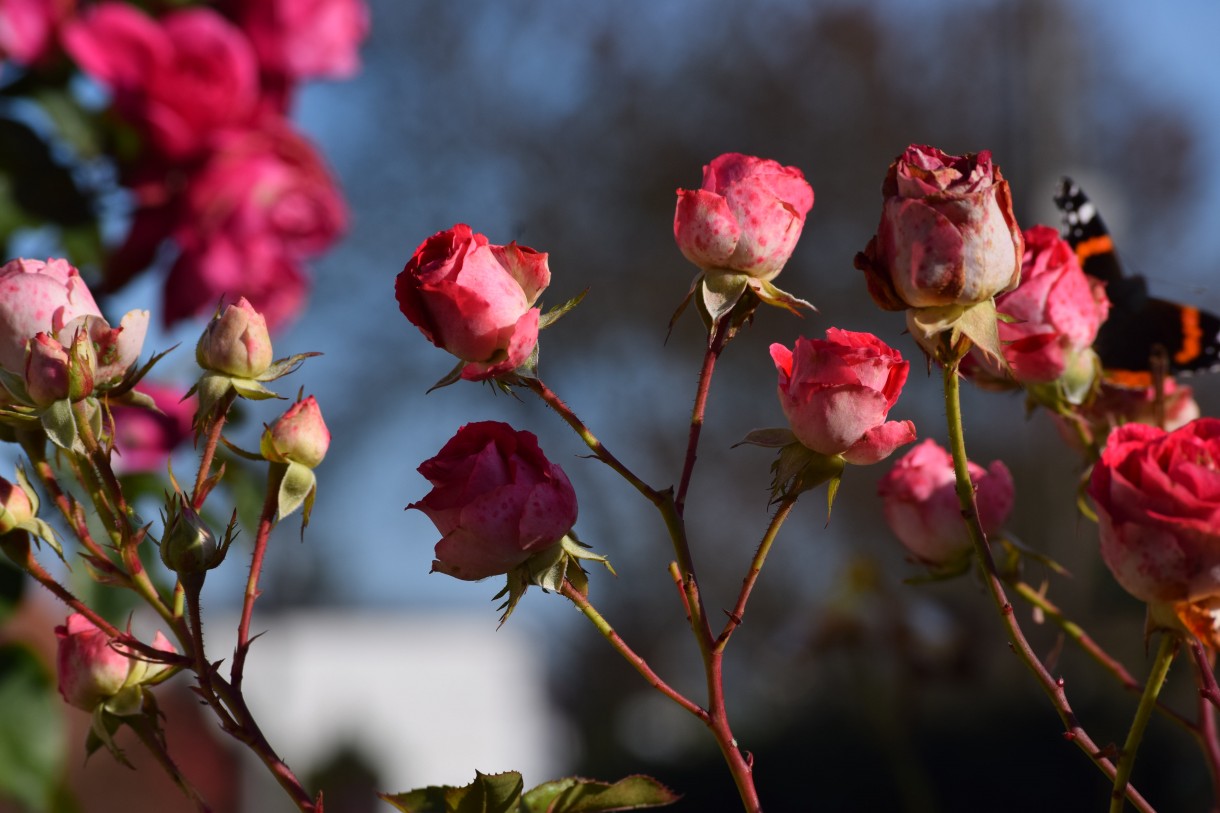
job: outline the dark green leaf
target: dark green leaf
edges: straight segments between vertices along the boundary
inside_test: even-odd
[[[613,784],[573,777],[546,783],[530,790],[522,798],[523,813],[602,813],[606,811],[632,810],[670,805],[681,797],[649,776],[638,775],[625,778]]]
[[[471,784],[462,787],[444,786],[434,786],[394,795],[380,794],[381,798],[404,813],[516,813],[523,789],[523,780],[519,773],[511,771],[487,776],[476,771],[476,778]]]

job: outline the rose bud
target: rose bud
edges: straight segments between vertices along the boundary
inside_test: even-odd
[[[83,615],[75,613],[68,617],[65,624],[54,629],[58,640],[57,667],[60,695],[72,706],[89,711],[118,694],[121,690],[148,682],[160,675],[167,667],[144,660],[137,656],[130,657],[112,646],[112,639]],[[157,632],[152,644],[153,648],[174,653],[174,648],[163,634]]]
[[[484,380],[512,372],[529,358],[537,343],[540,309],[532,307],[551,280],[546,254],[513,243],[507,246],[490,245],[486,237],[472,232],[468,226],[459,224],[424,241],[396,279],[395,291],[400,310],[434,344],[466,362],[460,377],[469,380]]]
[[[222,312],[218,312],[207,325],[196,346],[196,361],[202,369],[240,378],[256,378],[268,369],[273,360],[272,345],[265,319],[243,296],[234,304],[226,306]]]
[[[1120,585],[1137,598],[1152,603],[1195,601],[1220,595],[1220,449],[1220,419],[1200,418],[1172,432],[1138,423],[1119,426],[1110,433],[1099,461],[1095,464],[1086,490],[1098,514],[1102,557]]]
[[[784,167],[775,161],[736,153],[720,155],[704,168],[702,188],[695,190],[679,190],[674,222],[675,239],[684,256],[707,274],[742,274],[768,281],[778,275],[790,257],[802,232],[806,217],[814,202],[814,191],[797,167]]]
[[[24,488],[5,479],[0,477],[0,534],[6,534],[23,524],[29,523],[35,517],[36,506]]]
[[[796,438],[806,447],[823,455],[841,455],[846,462],[858,465],[875,463],[916,438],[911,421],[886,421],[889,411],[896,401],[907,378],[909,365],[900,354],[872,335],[828,328],[826,340],[798,338],[792,351],[778,343],[771,345],[770,352],[778,372],[778,393],[781,405]]]
[[[31,399],[36,405],[44,407],[61,400],[68,399],[78,401],[92,394],[96,372],[96,360],[92,343],[86,333],[80,331],[67,349],[60,342],[45,333],[38,333],[30,344],[26,365],[25,380],[27,391]]]
[[[928,439],[919,444],[897,461],[894,466],[879,482],[878,490],[887,524],[907,549],[919,562],[936,567],[952,566],[972,553],[972,543],[959,505],[952,456],[933,440]],[[1013,508],[1014,490],[1011,475],[1002,461],[993,461],[986,470],[971,461],[967,466],[974,487],[980,522],[985,533],[991,535],[1001,528]]]
[[[577,517],[577,498],[563,470],[548,460],[539,447],[535,435],[500,422],[478,422],[464,425],[436,456],[422,463],[418,470],[434,487],[422,500],[407,506],[427,514],[443,537],[436,545],[432,571],[471,581],[509,572],[525,562],[531,555],[553,545],[572,529]]]
[[[260,442],[260,452],[268,461],[280,463],[298,463],[312,469],[322,462],[328,449],[331,437],[314,396],[310,396],[294,404],[270,426],[265,429]]]
[[[929,146],[912,145],[891,164],[882,187],[883,209],[876,234],[855,260],[856,267],[865,273],[869,291],[878,306],[888,310],[978,304],[1015,287],[1019,281],[1023,249],[1021,233],[1014,217],[1009,187],[987,151],[955,157]]]
[[[200,574],[219,565],[223,560],[227,551],[227,546],[222,546],[213,531],[194,509],[188,497],[180,492],[171,496],[167,503],[167,512],[164,518],[164,530],[160,546],[160,557],[167,568],[176,573],[186,576]]]

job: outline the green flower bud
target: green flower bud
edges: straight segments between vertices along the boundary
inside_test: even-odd
[[[220,543],[215,535],[191,505],[189,498],[185,494],[177,493],[167,503],[167,511],[164,522],[165,527],[160,547],[161,558],[166,567],[179,574],[198,574],[218,566],[224,558],[228,546]]]

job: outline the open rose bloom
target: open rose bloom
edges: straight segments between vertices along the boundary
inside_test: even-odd
[[[1022,236],[1015,219],[1009,187],[987,151],[955,157],[930,146],[912,145],[891,164],[882,187],[883,208],[876,234],[856,259],[857,267],[865,272],[869,292],[879,306],[887,310],[976,305],[1018,285],[1023,251]]]
[[[474,233],[468,225],[460,224],[427,239],[417,250],[397,278],[394,290],[402,313],[434,344],[466,362],[460,376],[468,380],[483,380],[511,373],[526,362],[537,345],[540,309],[533,307],[551,279],[546,254],[512,243],[507,246],[491,245],[485,235]]]
[[[426,513],[443,537],[436,545],[433,570],[464,580],[475,580],[510,572],[536,553],[553,545],[572,529],[577,517],[577,499],[565,472],[546,458],[532,432],[516,431],[505,423],[488,421],[467,424],[434,456],[418,468],[434,487],[423,499],[408,506]]]
[[[889,411],[897,400],[909,372],[909,365],[899,353],[872,335],[830,328],[824,341],[799,338],[791,350],[780,344],[771,345],[770,352],[778,372],[778,392],[780,403],[795,436],[807,448],[826,456],[841,455],[846,462],[860,466],[877,462],[916,438],[911,421],[886,421]]]
[[[1200,418],[1172,432],[1139,423],[1119,426],[1111,434],[1089,480],[1088,491],[1099,518],[1102,557],[1120,584],[1131,594],[1149,603],[1193,602],[1220,598],[1220,419]]]

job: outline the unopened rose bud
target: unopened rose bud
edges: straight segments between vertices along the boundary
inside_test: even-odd
[[[0,477],[0,534],[4,534],[13,530],[23,523],[27,523],[34,518],[35,510],[29,495],[22,487]]]
[[[111,645],[112,639],[84,615],[74,613],[68,617],[64,625],[54,628],[58,640],[57,667],[60,692],[66,702],[73,706],[90,712],[126,688],[149,682],[160,675],[168,667],[125,654]],[[158,631],[151,646],[166,652],[175,652],[174,647],[164,635]]]
[[[272,462],[283,463],[295,462],[310,468],[316,467],[323,459],[328,449],[331,436],[314,397],[310,396],[294,404],[276,421],[264,431],[260,443],[260,450],[264,458]]]
[[[202,369],[242,378],[256,378],[268,369],[273,360],[273,350],[265,318],[243,297],[234,304],[228,306],[210,321],[196,346],[196,360]]]
[[[218,541],[216,536],[191,505],[189,498],[182,494],[178,494],[168,502],[164,532],[160,548],[161,560],[171,570],[180,574],[197,574],[216,567],[223,561],[226,550]]]

